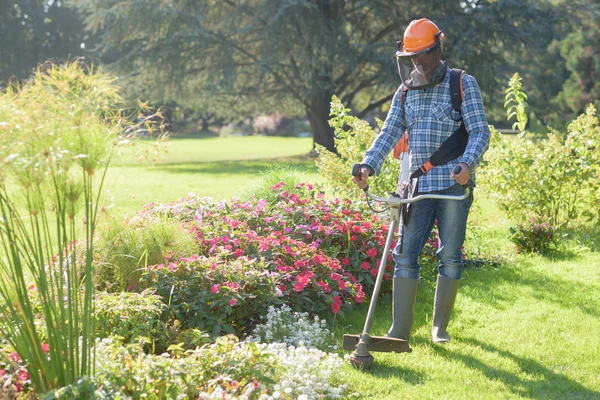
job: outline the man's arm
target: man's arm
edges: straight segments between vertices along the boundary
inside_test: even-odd
[[[464,97],[461,108],[461,112],[464,123],[469,136],[467,147],[460,161],[468,165],[470,170],[474,170],[481,160],[485,151],[489,148],[490,132],[488,122],[484,110],[479,87],[476,81],[472,76],[465,74],[463,77],[463,85]]]
[[[377,176],[380,172],[386,157],[392,150],[397,143],[405,129],[404,107],[401,103],[400,97],[402,86],[399,87],[393,98],[391,106],[381,131],[375,140],[370,149],[366,151],[362,163],[371,168]]]

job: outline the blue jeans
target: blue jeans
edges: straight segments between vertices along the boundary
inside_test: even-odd
[[[427,241],[436,220],[438,224],[438,249],[436,253],[439,260],[438,272],[442,276],[453,279],[460,279],[463,267],[462,254],[462,246],[465,238],[468,213],[473,201],[473,187],[470,196],[463,200],[446,200],[426,199],[414,203],[408,223],[404,228],[400,227],[398,244],[393,252],[393,258],[395,262],[395,272],[394,277],[401,278],[418,279],[420,268],[418,262],[418,257]],[[444,190],[429,193],[457,196],[464,195],[464,189],[458,184]]]

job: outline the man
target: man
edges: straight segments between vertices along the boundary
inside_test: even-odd
[[[475,169],[489,145],[489,128],[484,111],[479,88],[474,78],[466,74],[460,75],[463,95],[459,113],[454,109],[450,89],[450,70],[443,58],[442,31],[431,21],[424,18],[411,22],[404,34],[404,39],[396,53],[399,73],[403,83],[396,93],[381,132],[365,155],[361,165],[361,175],[356,184],[362,189],[366,186],[369,175],[379,174],[384,160],[406,131],[408,135],[408,148],[411,174],[420,169],[450,136],[464,124],[466,147],[462,155],[442,165],[433,167],[418,178],[415,192],[460,196],[465,192],[461,185],[469,185],[472,191],[475,184]],[[411,205],[410,217],[400,232],[398,244],[393,252],[395,267],[393,286],[393,324],[386,336],[408,340],[413,322],[419,272],[418,257],[431,232],[435,221],[438,225],[439,243],[437,254],[439,262],[432,327],[432,338],[435,343],[445,343],[451,340],[446,330],[457,293],[463,267],[461,248],[464,242],[468,213],[473,200],[472,194],[464,200],[422,200]],[[453,170],[457,165],[461,166],[460,173],[455,174]]]

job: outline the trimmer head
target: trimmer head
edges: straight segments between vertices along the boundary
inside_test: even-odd
[[[406,340],[383,336],[370,336],[366,336],[366,351],[383,352],[394,352],[398,353],[405,352],[413,352]],[[351,351],[355,351],[362,335],[351,335],[347,334],[343,336],[343,349]]]

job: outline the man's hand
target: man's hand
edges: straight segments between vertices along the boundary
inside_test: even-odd
[[[369,168],[365,167],[361,167],[360,170],[360,180],[357,176],[353,177],[354,182],[356,183],[358,187],[362,190],[368,185],[367,182],[370,173]]]
[[[461,171],[459,174],[455,174],[452,170],[452,175],[455,179],[460,185],[466,185],[469,181],[471,176],[470,175],[470,171],[469,166],[465,163],[462,162],[458,164],[461,166]]]

